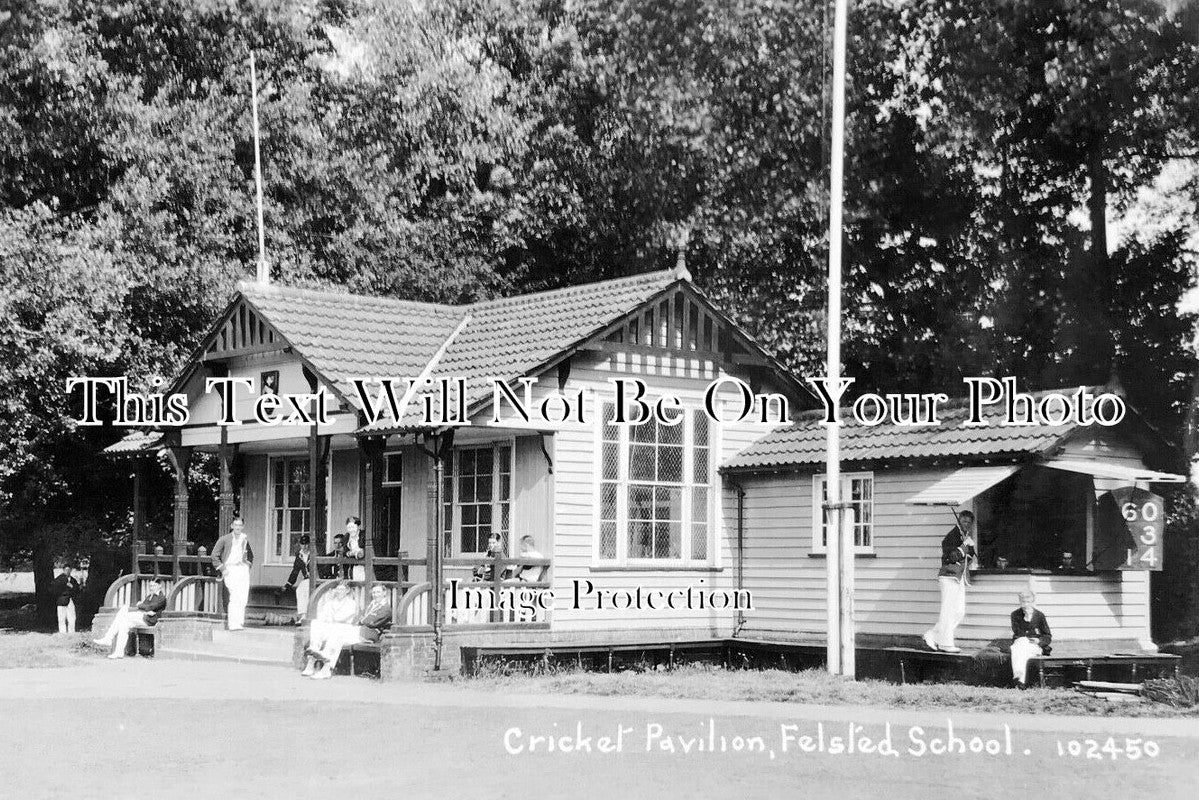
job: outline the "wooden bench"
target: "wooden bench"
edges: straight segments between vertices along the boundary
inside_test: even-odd
[[[1112,667],[1117,671],[1127,670],[1132,683],[1136,682],[1139,668],[1154,667],[1159,675],[1164,670],[1177,678],[1179,655],[1157,653],[1159,654],[1117,654],[1090,656],[1041,655],[1030,657],[1028,664],[1028,675],[1031,683],[1032,669],[1036,670],[1037,684],[1043,688],[1050,684],[1063,685],[1067,684],[1066,674],[1069,669],[1085,671],[1085,680],[1092,680],[1096,666],[1108,672]]]
[[[930,669],[943,671],[947,669],[961,669],[967,667],[973,659],[971,655],[964,653],[952,653],[914,648],[888,647],[885,652],[897,657],[901,684],[906,684],[910,678],[915,682],[922,680]]]
[[[156,626],[135,626],[130,629],[130,634],[126,643],[125,656],[137,656],[154,657],[158,632]]]
[[[334,671],[339,674],[356,675],[368,675],[376,678],[380,677],[381,669],[381,649],[378,643],[358,643],[344,647]]]

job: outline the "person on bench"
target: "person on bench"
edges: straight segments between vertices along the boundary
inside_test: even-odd
[[[1025,686],[1027,665],[1030,658],[1041,655],[1048,655],[1051,651],[1052,636],[1045,615],[1034,606],[1036,599],[1034,592],[1022,590],[1019,594],[1020,607],[1013,611],[1010,618],[1013,636],[1010,653],[1014,684],[1020,687]]]
[[[316,679],[329,679],[344,647],[367,642],[375,642],[379,640],[383,631],[390,627],[392,619],[392,611],[386,588],[380,584],[372,586],[370,603],[360,616],[356,614],[356,605],[350,592],[350,587],[343,583],[334,589],[334,595],[327,607],[322,608],[321,618],[312,623],[305,667],[301,674]]]
[[[112,649],[107,658],[116,659],[124,657],[131,629],[137,627],[151,627],[157,624],[159,614],[166,608],[166,598],[162,583],[157,580],[153,580],[148,584],[146,597],[132,610],[127,603],[120,608],[104,636],[93,640],[97,644]]]

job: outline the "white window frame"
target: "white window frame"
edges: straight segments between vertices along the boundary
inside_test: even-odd
[[[613,407],[612,398],[604,398],[597,404],[599,411],[595,432],[594,515],[592,566],[601,568],[670,569],[710,569],[717,564],[717,521],[719,484],[717,472],[719,444],[718,421],[708,418],[707,456],[708,460],[707,484],[694,482],[695,452],[694,416],[706,413],[700,407],[679,407],[684,416],[678,424],[683,426],[683,481],[677,484],[654,482],[644,484],[655,486],[676,486],[683,490],[681,527],[680,558],[630,557],[629,552],[629,522],[628,511],[630,444],[631,424],[616,425],[618,433],[618,475],[615,481],[604,478],[604,427]],[[603,557],[603,495],[605,483],[616,485],[616,557]],[[707,490],[704,558],[694,558],[692,539],[696,525],[705,525],[693,522],[692,491],[705,485]],[[654,398],[645,400],[653,408]]]
[[[286,466],[289,462],[298,461],[308,463],[308,456],[300,454],[281,454],[269,456],[267,460],[266,546],[264,563],[278,565],[289,565],[294,561],[294,555],[287,553],[279,555],[276,548],[276,538],[278,534],[275,523],[275,518],[278,508],[275,504],[274,496],[275,486],[275,467],[280,461],[285,464],[284,489],[284,502],[286,503],[287,482],[286,477]],[[305,532],[311,537],[313,533],[313,518],[312,499],[310,496],[308,505],[303,507],[298,506],[293,509],[290,505],[286,505],[285,515],[290,516],[291,511],[303,508],[307,510],[309,521],[309,530]]]
[[[874,472],[864,472],[841,473],[841,502],[847,503],[852,501],[852,481],[857,480],[868,480],[870,484],[870,500],[869,504],[870,518],[868,523],[858,523],[855,516],[855,528],[860,525],[869,533],[869,545],[854,545],[854,555],[874,555],[876,537],[874,507]],[[813,475],[812,484],[812,552],[818,554],[827,554],[827,547],[824,542],[823,505],[824,501],[823,492],[826,476],[821,473]]]
[[[387,487],[398,487],[403,485],[403,469],[404,451],[400,449],[386,451],[383,455],[383,473],[381,485]],[[390,466],[392,458],[398,459],[400,467],[400,475],[397,479],[390,474]]]
[[[505,545],[509,551],[512,547],[511,539],[514,525],[515,465],[516,447],[514,438],[475,442],[455,446],[450,453],[450,462],[446,471],[449,481],[451,495],[442,498],[443,504],[449,506],[450,515],[446,522],[446,539],[448,546],[449,557],[471,557],[485,554],[485,550],[478,552],[461,550],[462,510],[459,495],[459,467],[461,451],[489,449],[493,452],[492,474],[491,524],[493,532],[499,530],[505,535]],[[498,450],[504,447],[508,447],[508,462],[509,490],[507,499],[500,499],[500,489],[502,484]],[[508,528],[506,532],[501,529],[500,521],[505,503],[508,508]]]

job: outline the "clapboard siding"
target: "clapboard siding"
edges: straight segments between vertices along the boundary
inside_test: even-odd
[[[333,535],[344,531],[346,517],[351,516],[360,516],[359,489],[359,456],[357,448],[332,451],[330,458],[329,501],[326,541],[316,543],[321,552],[327,552]]]
[[[247,455],[244,460],[244,477],[241,492],[239,512],[244,521],[247,538],[255,554],[254,564],[251,573],[251,581],[260,582],[265,572],[269,572],[269,568],[264,568],[270,540],[270,530],[268,525],[267,504],[269,487],[268,482],[268,461],[266,455]]]
[[[855,607],[858,633],[917,636],[934,623],[939,609],[939,589],[935,576],[939,566],[940,540],[955,521],[947,509],[906,505],[903,500],[946,476],[951,470],[924,469],[874,472],[874,558],[858,557],[855,562]],[[811,557],[813,522],[812,474],[741,475],[739,482],[745,489],[745,586],[753,592],[755,608],[747,614],[746,631],[824,635],[825,627],[825,559]],[[1049,619],[1057,639],[1149,639],[1149,598],[1146,572],[1131,572],[1086,576],[995,574],[976,575],[969,594],[967,617],[958,634],[965,640],[1003,639],[1010,635],[1008,616],[1017,605],[1016,592],[1031,586],[1038,595],[1038,603]]]

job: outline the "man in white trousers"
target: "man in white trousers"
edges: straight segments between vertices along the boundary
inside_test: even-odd
[[[57,612],[58,628],[60,633],[75,633],[76,619],[76,608],[74,600],[79,595],[81,587],[79,582],[74,576],[75,564],[65,563],[62,567],[62,572],[51,582],[51,594],[55,597]]]
[[[938,623],[923,634],[924,641],[930,649],[953,653],[962,652],[955,644],[955,631],[964,618],[966,611],[966,591],[969,584],[969,573],[972,560],[976,554],[976,548],[972,537],[975,518],[972,512],[964,511],[957,516],[958,524],[943,538],[941,567],[938,573],[941,601]]]
[[[243,630],[246,606],[248,601],[250,568],[253,562],[253,553],[244,531],[244,521],[239,517],[235,517],[231,524],[229,533],[220,537],[213,548],[212,559],[214,565],[221,575],[229,596],[227,615],[227,629],[231,631]]]

